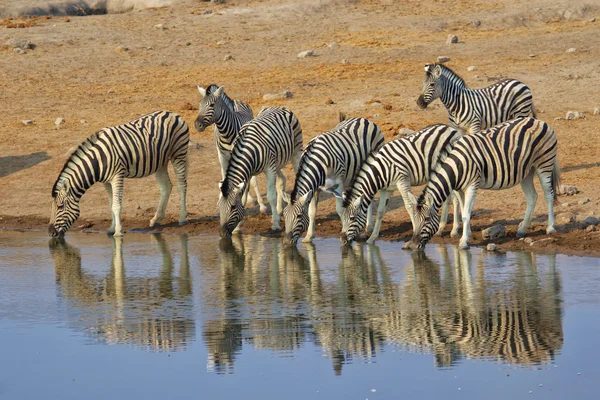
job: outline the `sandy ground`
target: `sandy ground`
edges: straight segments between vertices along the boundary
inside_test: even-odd
[[[558,136],[563,183],[577,186],[578,195],[558,198],[557,217],[559,234],[544,242],[546,206],[540,199],[536,208],[532,247],[513,237],[525,209],[525,199],[519,187],[502,192],[480,191],[475,206],[472,244],[482,244],[480,230],[496,222],[507,223],[509,236],[499,244],[502,249],[528,248],[541,251],[600,256],[600,233],[584,231],[582,221],[589,216],[599,217],[600,193],[600,143],[597,139],[600,117],[591,112],[600,105],[600,62],[598,58],[600,7],[576,1],[402,1],[236,0],[221,4],[184,0],[173,6],[110,15],[41,19],[28,28],[14,29],[0,24],[0,46],[10,38],[29,39],[36,46],[25,54],[16,54],[10,46],[0,47],[0,191],[0,228],[44,228],[49,218],[51,188],[72,148],[99,128],[123,122],[153,110],[164,109],[180,113],[192,127],[199,98],[195,84],[223,84],[231,97],[246,100],[257,113],[263,105],[285,105],[300,118],[305,140],[336,125],[338,111],[372,119],[390,140],[401,126],[417,130],[430,123],[447,121],[447,114],[439,101],[422,111],[416,106],[423,76],[423,65],[442,55],[452,57],[448,65],[464,77],[470,87],[484,87],[505,76],[519,79],[531,86],[540,118],[552,124]],[[177,217],[177,194],[175,189],[169,204],[166,230],[180,232],[217,232],[216,205],[220,172],[210,129],[203,133],[192,132],[188,200],[191,224],[182,228],[169,226]],[[144,229],[158,203],[158,189],[153,177],[126,182],[123,216],[125,229]],[[98,184],[83,197],[81,218],[73,226],[101,230],[108,227],[110,217],[105,191]],[[396,194],[381,229],[385,239],[406,239],[410,234],[409,219]],[[334,202],[329,197],[320,203],[318,235],[338,235],[340,227],[333,215]],[[245,233],[266,232],[270,218],[258,215],[254,207],[244,228]],[[291,90],[292,99],[263,101],[263,94]],[[554,120],[570,110],[583,111],[585,118],[573,121]],[[317,56],[298,60],[297,53],[312,48]],[[445,44],[448,33],[458,35],[458,44]],[[57,129],[53,121],[60,116],[67,121]],[[294,180],[288,167],[288,191]],[[32,120],[34,124],[24,125],[21,120]],[[435,241],[457,241],[446,237]],[[264,193],[264,177],[259,178]]]

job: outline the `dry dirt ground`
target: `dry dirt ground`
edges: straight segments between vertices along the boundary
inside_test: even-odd
[[[423,65],[441,55],[452,57],[448,65],[464,77],[470,87],[484,87],[505,76],[519,79],[531,86],[540,118],[551,124],[557,133],[563,182],[578,187],[578,195],[558,198],[557,215],[559,233],[549,240],[528,245],[513,238],[526,201],[519,187],[502,192],[480,191],[475,206],[472,244],[482,244],[480,230],[498,221],[508,225],[508,237],[500,242],[500,249],[526,248],[541,251],[600,256],[600,232],[586,232],[580,221],[589,216],[600,217],[600,164],[599,117],[591,112],[600,105],[600,35],[600,7],[595,3],[566,1],[408,0],[402,1],[234,0],[221,4],[185,0],[170,6],[119,14],[41,19],[20,30],[0,24],[0,46],[11,38],[29,39],[36,46],[25,54],[16,54],[10,46],[0,48],[0,206],[1,228],[45,228],[50,213],[50,190],[72,148],[96,130],[123,122],[153,110],[164,109],[180,113],[192,128],[199,97],[195,84],[223,84],[231,97],[246,100],[257,113],[265,105],[284,105],[293,111],[301,121],[305,140],[336,125],[339,111],[371,119],[381,127],[389,141],[401,126],[417,130],[431,123],[448,121],[440,101],[421,111],[416,104],[423,76]],[[188,187],[188,207],[191,223],[183,228],[168,225],[177,219],[177,194],[175,189],[168,207],[167,232],[217,232],[216,204],[220,174],[210,128],[201,134],[192,130]],[[125,229],[144,229],[158,202],[158,188],[153,178],[126,181],[123,215]],[[85,227],[100,230],[108,228],[110,218],[106,195],[101,185],[96,185],[81,199],[82,214],[74,229]],[[409,219],[396,194],[382,226],[383,239],[407,239],[410,234]],[[331,197],[319,204],[317,235],[338,235],[339,227]],[[546,206],[539,197],[531,234],[535,241],[544,238]],[[257,214],[255,206],[244,227],[246,233],[265,232],[270,225],[269,218]],[[263,101],[263,94],[291,90],[292,99]],[[554,120],[570,110],[583,111],[585,118],[573,121]],[[313,48],[315,56],[299,60],[298,52]],[[459,36],[458,44],[445,44],[449,33]],[[67,121],[57,130],[54,119],[61,117]],[[293,182],[291,168],[287,169],[289,191]],[[21,120],[32,120],[34,124],[24,125]],[[258,179],[264,193],[264,177]],[[447,237],[435,241],[456,242]]]

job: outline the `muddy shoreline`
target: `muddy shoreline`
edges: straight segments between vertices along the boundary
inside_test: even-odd
[[[492,241],[481,239],[481,230],[491,225],[486,221],[472,219],[473,236],[470,241],[471,246],[486,247],[488,243],[496,243],[498,252],[513,251],[529,251],[542,254],[561,254],[573,256],[600,257],[600,231],[587,232],[582,224],[575,223],[565,226],[558,226],[556,235],[545,235],[545,223],[536,222],[532,224],[532,228],[526,237],[534,240],[531,244],[522,239],[515,238],[518,222],[507,221],[498,221],[506,224],[507,237]],[[218,235],[219,221],[216,216],[204,216],[190,215],[188,225],[178,226],[176,219],[167,217],[165,223],[158,227],[150,229],[147,225],[148,218],[124,218],[123,225],[125,232],[138,233],[154,233],[195,235],[206,234]],[[48,221],[38,216],[0,216],[0,230],[11,231],[46,230]],[[412,234],[410,222],[406,221],[383,221],[379,241],[397,242],[400,247]],[[246,235],[280,236],[282,235],[270,231],[271,220],[269,215],[252,215],[246,218],[242,232]],[[85,219],[76,221],[72,229],[65,236],[67,240],[70,232],[78,232],[104,234],[111,221],[107,219]],[[326,216],[317,217],[317,225],[316,240],[322,237],[339,237],[340,223],[336,216],[330,214]],[[458,238],[450,238],[449,234],[451,226],[447,225],[442,237],[436,236],[430,243],[458,245]]]

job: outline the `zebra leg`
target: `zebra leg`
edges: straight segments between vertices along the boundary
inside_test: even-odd
[[[376,219],[373,231],[371,235],[367,241],[368,244],[372,244],[379,236],[380,229],[383,217],[385,213],[386,207],[390,197],[391,197],[392,191],[388,190],[380,190],[380,196],[379,203],[376,216]]]
[[[374,228],[373,225],[374,224],[373,217],[373,202],[371,202],[371,203],[367,209],[367,216],[365,230],[365,234],[370,234],[372,233]]]
[[[271,208],[272,212],[272,225],[271,229],[275,231],[281,230],[280,225],[280,217],[279,213],[277,209],[277,199],[276,178],[277,176],[275,170],[271,170],[266,172],[265,173],[267,180],[267,198]]]
[[[124,177],[121,175],[114,177],[111,183],[113,196],[112,205],[112,211],[115,221],[115,227],[113,235],[116,236],[122,236],[121,216],[122,206],[123,185]]]
[[[537,193],[534,187],[533,181],[534,169],[525,177],[521,183],[521,187],[525,195],[527,204],[526,209],[525,215],[523,221],[519,225],[517,232],[516,237],[524,237],[531,224],[531,220],[533,213],[538,197]]]
[[[288,197],[285,192],[286,179],[282,171],[278,169],[277,174],[276,184],[277,196],[277,212],[281,215],[283,211],[283,200]]]
[[[166,206],[172,190],[172,184],[169,178],[167,166],[166,163],[163,167],[159,168],[155,174],[155,177],[159,187],[160,191],[160,198],[158,206],[154,217],[150,221],[150,227],[156,226],[161,222],[165,215]]]
[[[461,222],[460,224],[460,207],[457,192],[454,192],[451,194],[453,206],[453,226],[450,235],[453,238],[458,236]]]
[[[310,243],[315,236],[316,214],[319,194],[318,190],[313,196],[309,205],[308,213],[309,219],[309,224],[305,238],[303,240],[304,243]]]
[[[261,214],[265,214],[267,213],[267,209],[261,196],[256,176],[253,176],[250,181],[250,183],[254,190],[256,196],[256,200],[259,206],[260,212]],[[252,201],[254,201],[253,200],[250,194],[248,194],[248,199],[246,204]]]
[[[548,225],[546,231],[547,234],[553,234],[557,232],[554,226],[555,222],[554,217],[554,213],[553,208],[556,194],[554,191],[552,180],[552,175],[549,173],[538,173],[538,178],[544,192],[544,196],[546,200],[548,209]]]
[[[416,197],[411,193],[410,188],[411,188],[410,184],[410,180],[406,178],[401,178],[397,183],[397,187],[401,194],[404,203],[405,209],[406,209],[411,221],[413,232],[415,228],[414,215],[414,204],[416,204]]]
[[[113,194],[112,187],[110,183],[104,183],[104,186],[108,194],[109,207],[111,210],[111,218],[112,220],[111,225],[108,229],[107,233],[110,235],[114,234],[115,230],[115,216],[112,209],[113,199]]]
[[[179,195],[180,201],[180,209],[179,222],[178,220],[180,226],[187,224],[187,209],[186,205],[187,189],[187,168],[188,166],[187,157],[184,159],[179,159],[172,161],[177,181],[177,187]]]
[[[462,214],[463,230],[463,234],[459,242],[459,249],[469,249],[468,240],[471,235],[470,220],[473,207],[476,197],[477,186],[469,186],[464,193],[464,198]]]

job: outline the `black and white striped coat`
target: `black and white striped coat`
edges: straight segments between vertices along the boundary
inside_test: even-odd
[[[220,220],[220,233],[222,237],[229,237],[233,232],[241,227],[245,213],[242,201],[247,192],[247,185],[251,178],[264,171],[267,179],[267,196],[272,212],[272,230],[280,230],[280,217],[283,207],[285,184],[285,178],[281,170],[286,165],[291,162],[295,173],[302,153],[302,130],[299,122],[292,112],[282,107],[265,107],[258,116],[244,125],[241,129],[239,137],[235,140],[230,162],[224,180],[220,182],[221,196],[219,200]]]
[[[316,210],[319,192],[323,188],[338,193],[336,208],[339,215],[342,216],[342,204],[341,193],[352,182],[365,160],[372,154],[380,149],[384,143],[384,138],[378,126],[369,120],[362,118],[353,118],[340,122],[333,130],[317,135],[308,143],[302,156],[290,202],[284,211],[286,230],[285,242],[289,244],[295,244],[304,231],[308,229],[304,242],[314,239]]]
[[[548,225],[545,233],[550,234],[555,232],[553,207],[560,177],[557,155],[557,139],[553,129],[544,122],[530,117],[512,120],[476,134],[464,136],[455,143],[453,149],[443,162],[436,167],[427,185],[418,200],[415,212],[415,233],[408,247],[422,249],[436,231],[439,224],[438,209],[453,191],[457,191],[462,210],[463,234],[459,244],[461,248],[468,248],[468,239],[471,235],[470,218],[478,188],[495,190],[508,189],[520,183],[526,197],[527,205],[525,216],[518,229],[517,237],[524,236],[530,225],[533,212],[538,197],[534,187],[533,179],[536,174],[541,184],[548,207]]]
[[[469,89],[463,79],[446,66],[439,64],[426,64],[422,92],[416,103],[422,108],[426,108],[430,103],[439,98],[448,111],[448,117],[451,124],[463,133],[473,133],[490,128],[496,125],[515,118],[531,116],[536,117],[531,90],[523,83],[514,79],[506,79],[484,88],[476,89]]]
[[[52,189],[53,204],[49,230],[50,235],[62,237],[79,215],[79,201],[83,194],[95,183],[100,182],[104,184],[109,196],[109,203],[112,213],[112,224],[108,232],[117,236],[122,235],[121,216],[123,182],[124,178],[140,178],[154,174],[159,185],[161,196],[156,213],[150,222],[150,226],[157,224],[164,218],[166,207],[172,188],[166,164],[171,160],[177,179],[177,185],[180,196],[180,207],[179,224],[185,224],[187,217],[186,202],[189,129],[183,118],[176,114],[164,111],[157,111],[143,116],[124,124],[107,128],[95,133],[83,142],[67,160]]]
[[[225,92],[223,86],[219,87],[211,83],[206,89],[198,86],[198,90],[202,96],[199,106],[199,112],[194,124],[195,129],[199,132],[203,132],[208,126],[214,124],[214,139],[221,168],[222,179],[224,179],[234,142],[237,138],[240,132],[241,126],[253,118],[253,113],[251,107],[243,101],[231,99]],[[251,183],[254,189],[260,209],[261,213],[266,213],[266,207],[261,196],[256,178],[252,177]],[[252,197],[248,196],[248,202],[252,202]]]
[[[367,209],[371,206],[376,194],[380,191],[380,198],[374,230],[367,242],[372,244],[378,237],[381,224],[389,198],[396,188],[400,191],[406,209],[414,226],[413,207],[416,202],[416,198],[411,192],[411,186],[418,186],[426,183],[431,172],[439,162],[443,160],[451,150],[454,142],[462,136],[458,131],[448,125],[436,124],[427,127],[409,136],[400,138],[387,143],[375,154],[371,156],[366,160],[351,186],[344,194],[344,211],[342,217],[344,227],[340,238],[342,243],[346,244],[355,240],[361,229],[365,226]],[[458,209],[455,202],[453,235],[458,234]],[[440,231],[445,227],[448,213],[448,202],[445,202],[442,214],[442,225]]]

